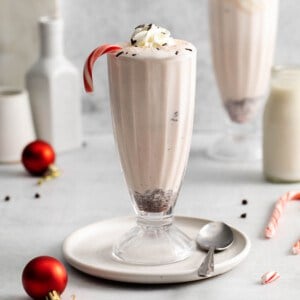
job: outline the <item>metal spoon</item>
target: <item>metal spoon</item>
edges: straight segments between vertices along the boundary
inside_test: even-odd
[[[220,222],[211,222],[202,227],[198,234],[196,238],[196,242],[199,247],[203,250],[208,251],[207,255],[198,270],[198,275],[201,277],[207,277],[210,273],[214,271],[214,251],[222,251],[230,247],[234,240],[233,233],[230,227],[224,223]]]

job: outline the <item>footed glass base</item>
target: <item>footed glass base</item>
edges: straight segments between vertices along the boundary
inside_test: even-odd
[[[209,157],[216,160],[236,162],[248,162],[260,160],[262,159],[262,146],[261,129],[260,131],[261,123],[261,111],[259,111],[254,119],[246,123],[235,123],[229,120],[228,119],[226,125],[224,134],[211,146],[207,149],[207,153]]]
[[[194,242],[174,225],[172,223],[172,217],[165,218],[155,221],[144,218],[137,218],[137,226],[133,228],[123,236],[121,238],[113,247],[113,256],[117,259],[126,263],[144,265],[159,265],[168,264],[180,261],[190,256],[194,247]]]
[[[262,159],[261,140],[256,136],[223,136],[216,141],[212,146],[208,148],[207,153],[209,157],[216,160],[238,162],[245,162],[261,160]]]

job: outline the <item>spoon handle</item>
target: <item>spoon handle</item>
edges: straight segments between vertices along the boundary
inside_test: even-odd
[[[198,270],[198,276],[203,277],[207,277],[210,273],[214,271],[214,255],[215,249],[214,247],[210,247],[208,252],[204,260],[200,266]]]

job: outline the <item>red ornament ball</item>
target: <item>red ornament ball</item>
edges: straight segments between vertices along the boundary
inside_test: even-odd
[[[34,299],[40,300],[45,298],[51,291],[55,291],[59,294],[62,294],[67,284],[68,278],[66,270],[64,266],[61,262],[54,258],[49,256],[41,256],[35,258],[28,263],[25,267],[22,274],[22,280],[23,286],[28,295]]]
[[[54,150],[51,145],[41,140],[36,140],[25,147],[22,153],[22,162],[26,170],[31,174],[36,176],[40,176],[44,174],[47,170],[50,165],[54,163],[55,159],[55,154]]]

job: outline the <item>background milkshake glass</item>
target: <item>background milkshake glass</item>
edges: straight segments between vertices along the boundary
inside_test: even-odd
[[[111,108],[115,138],[122,166],[137,217],[137,226],[121,238],[115,245],[113,251],[114,256],[123,261],[136,264],[155,265],[175,262],[188,257],[191,253],[193,242],[172,224],[172,215],[186,167],[189,155],[193,125],[196,70],[196,48],[188,42],[172,39],[172,44],[165,43],[149,46],[145,45],[141,46],[133,39],[132,44],[124,45],[120,52],[108,54],[108,64]],[[145,31],[151,25],[144,25]]]
[[[217,82],[224,106],[230,118],[227,129],[226,135],[209,149],[209,155],[217,159],[232,160],[251,160],[261,158],[260,138],[257,131],[261,120],[261,109],[267,96],[277,30],[277,21],[279,0],[209,0],[210,25],[213,62]]]

